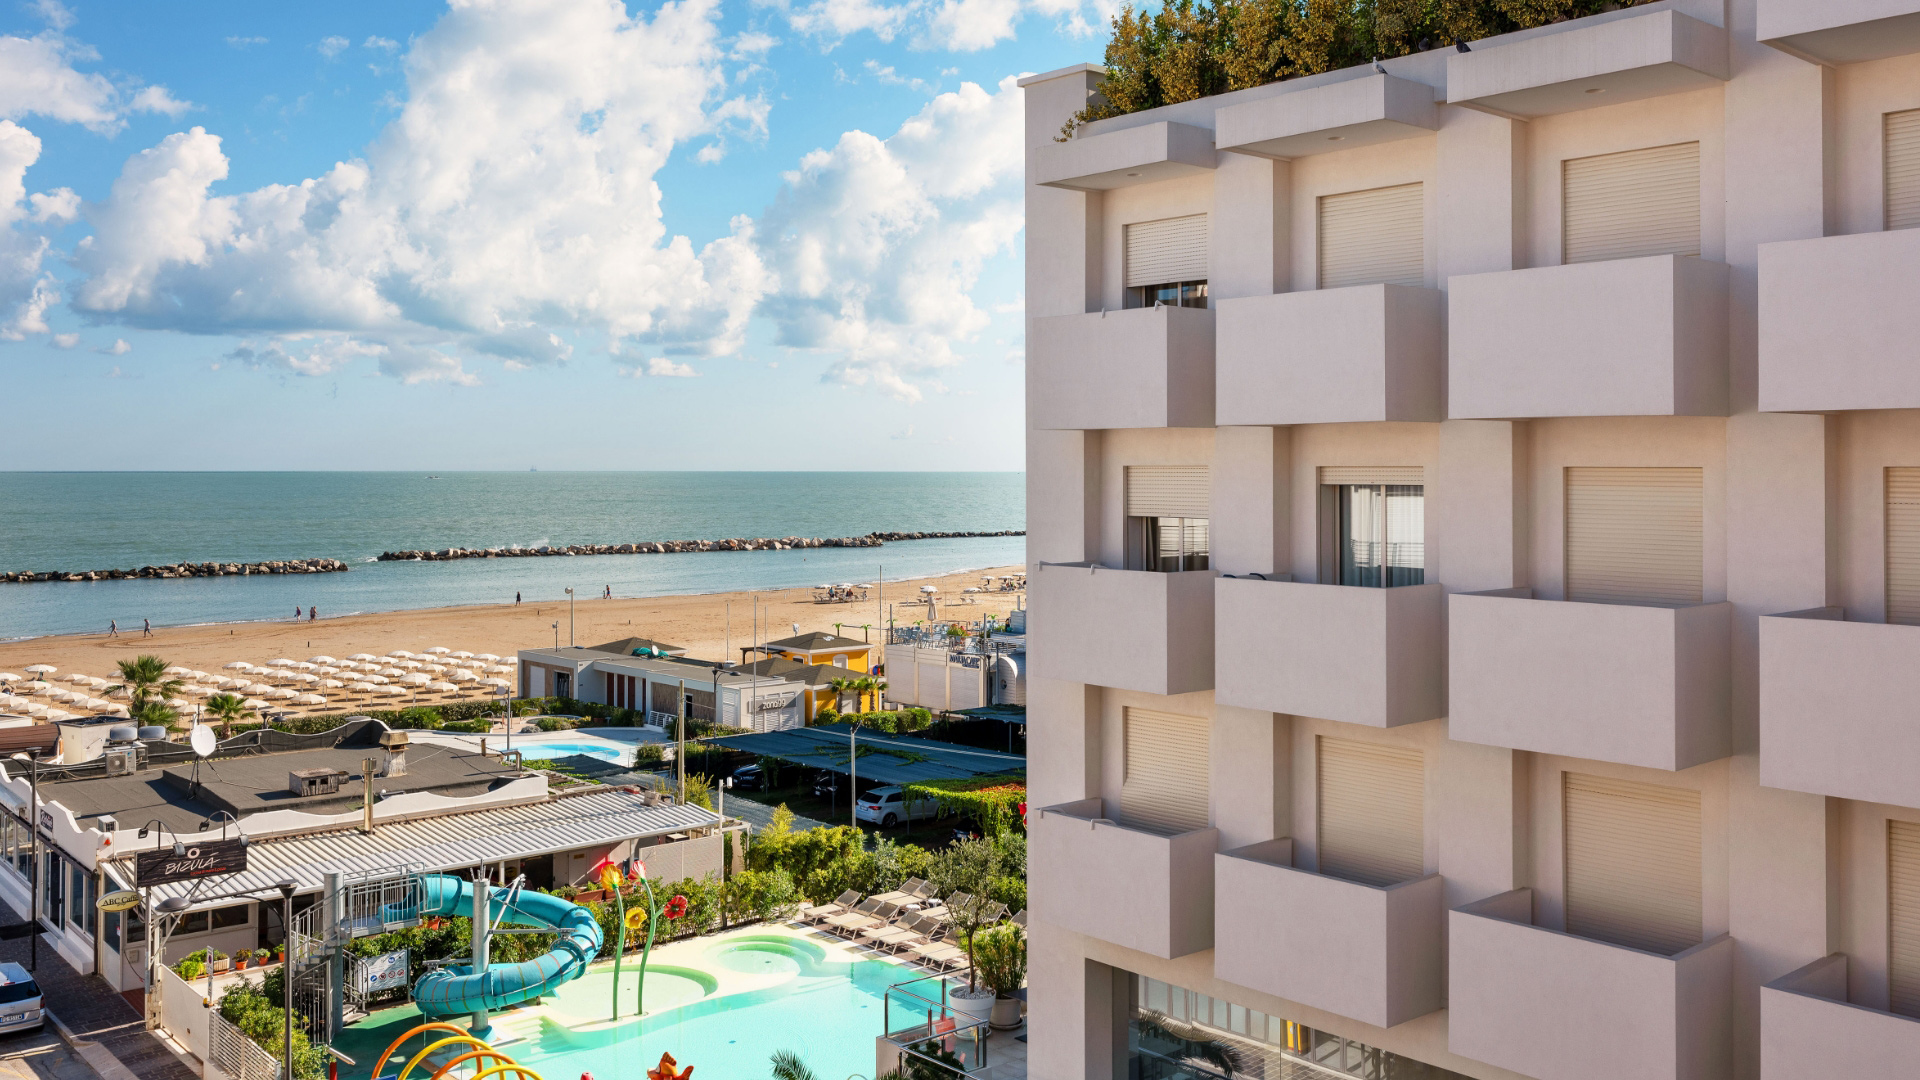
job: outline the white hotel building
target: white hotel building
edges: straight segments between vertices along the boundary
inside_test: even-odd
[[[1239,1055],[1241,1076],[1314,1075],[1300,1057],[1358,1076],[1674,1080],[1920,1077],[1920,227],[1920,0],[1667,0],[1497,38],[1127,115],[1054,137],[1102,81],[1087,64],[1026,79],[1033,1075],[1051,1080],[1209,1076],[1192,1052],[1210,1041]],[[1185,1046],[1141,1027],[1158,1013],[1191,1039]]]

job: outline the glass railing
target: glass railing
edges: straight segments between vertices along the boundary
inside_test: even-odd
[[[929,975],[890,986],[884,1000],[884,1037],[901,1052],[904,1064],[910,1058],[918,1068],[918,1075],[967,1077],[983,1072],[987,1066],[987,1039],[990,1028],[987,1019],[951,1009],[947,1001],[948,982],[944,975]]]

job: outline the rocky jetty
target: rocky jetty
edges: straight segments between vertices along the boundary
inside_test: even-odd
[[[878,532],[856,537],[826,538],[787,537],[781,538],[737,538],[716,540],[660,541],[617,544],[591,544],[556,546],[477,548],[457,548],[385,552],[378,556],[379,561],[448,561],[460,559],[679,553],[861,547],[878,547],[890,542],[936,539],[1023,536],[1024,530],[970,531]]]
[[[158,579],[346,572],[349,565],[339,559],[313,558],[246,563],[209,562],[151,565],[129,570],[59,571],[0,573],[0,583],[59,581],[79,582],[136,579]]]

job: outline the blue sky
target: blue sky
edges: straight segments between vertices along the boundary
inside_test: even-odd
[[[4,468],[932,468],[1021,468],[1020,96],[1010,77],[1098,57],[1106,9],[1065,0],[693,0],[624,7],[615,0],[477,0],[310,5],[43,1],[0,8],[0,371],[7,383]]]

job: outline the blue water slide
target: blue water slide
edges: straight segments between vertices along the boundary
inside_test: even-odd
[[[489,965],[484,972],[474,972],[470,966],[445,966],[424,974],[414,986],[413,996],[420,1013],[427,1018],[467,1014],[478,1008],[496,1009],[536,998],[583,974],[601,949],[604,940],[599,924],[590,911],[561,898],[541,893],[497,890],[489,898],[490,915],[497,924],[534,927],[556,931],[559,936],[550,952],[525,962]],[[419,875],[418,908],[419,916],[471,916],[474,902],[472,883],[452,875]]]

